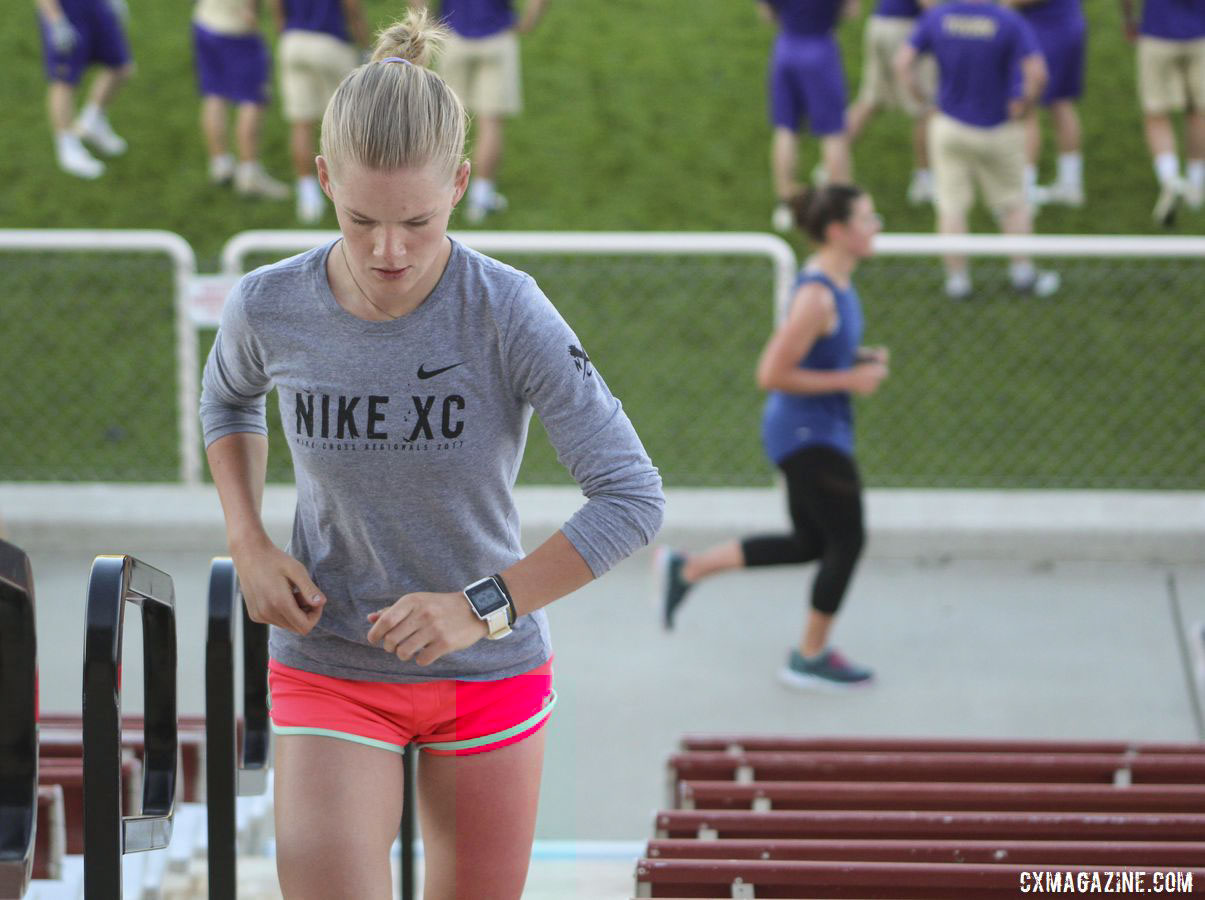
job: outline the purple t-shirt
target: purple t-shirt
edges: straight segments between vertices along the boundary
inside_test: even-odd
[[[895,17],[918,18],[922,11],[918,0],[879,0],[874,14],[883,17]]]
[[[835,29],[846,0],[760,0],[773,8],[783,32],[800,36],[823,36],[831,34]]]
[[[937,58],[939,74],[938,106],[943,113],[963,123],[977,127],[994,127],[1008,120],[1008,103],[1017,93],[1020,82],[1020,61],[1026,57],[1040,52],[1036,37],[1030,27],[1018,13],[991,3],[956,0],[930,10],[922,16],[911,39],[912,46],[920,53],[932,53]]]
[[[1056,27],[1063,24],[1078,23],[1083,20],[1081,5],[1081,0],[1043,0],[1040,2],[1026,5],[1016,8],[1028,21],[1046,27]]]
[[[299,30],[325,33],[345,42],[351,42],[341,0],[284,0],[285,30]]]
[[[1205,0],[1144,0],[1140,32],[1147,36],[1170,40],[1193,40],[1205,37]]]
[[[514,26],[517,19],[510,0],[443,0],[441,8],[442,18],[450,28],[463,37],[478,39],[491,36]]]

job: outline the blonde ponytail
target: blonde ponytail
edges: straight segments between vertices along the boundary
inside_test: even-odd
[[[376,171],[433,164],[451,177],[462,161],[468,119],[460,100],[439,75],[426,67],[446,39],[449,30],[433,20],[425,9],[415,9],[402,20],[380,31],[370,62],[354,70],[343,80],[327,107],[322,122],[320,144],[322,154],[336,172],[341,163],[353,163]]]

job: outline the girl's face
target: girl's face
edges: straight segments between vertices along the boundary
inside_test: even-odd
[[[872,198],[867,194],[862,194],[854,200],[849,220],[831,233],[839,245],[857,259],[867,258],[872,255],[874,238],[882,229],[882,220],[875,210]]]
[[[395,308],[416,307],[438,283],[446,257],[445,240],[450,214],[468,186],[469,166],[464,162],[450,178],[432,164],[386,171],[372,170],[348,161],[333,169],[327,160],[318,157],[319,181],[335,208],[349,266],[359,287],[377,304]]]

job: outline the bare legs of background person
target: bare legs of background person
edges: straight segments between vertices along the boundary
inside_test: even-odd
[[[772,227],[781,232],[789,231],[793,226],[793,217],[788,204],[789,199],[801,189],[797,174],[799,137],[794,131],[783,127],[775,127],[771,147],[771,170],[773,186],[777,200],[772,217]],[[822,176],[821,180],[834,183],[849,183],[851,178],[850,141],[846,132],[823,136],[820,140],[821,159],[817,174]]]
[[[953,299],[964,299],[971,294],[971,283],[967,258],[961,255],[948,254],[943,256],[943,262],[945,273],[945,289],[947,296]],[[968,226],[966,213],[938,210],[938,232],[942,235],[963,235],[967,233]]]
[[[472,159],[472,179],[468,191],[466,217],[470,223],[478,223],[491,213],[505,210],[508,201],[496,191],[496,178],[503,154],[505,119],[496,115],[480,115],[474,121],[474,145]]]
[[[740,540],[731,540],[711,547],[698,553],[688,555],[682,570],[682,577],[689,583],[694,583],[720,573],[745,568],[744,554]],[[810,608],[805,626],[798,645],[799,652],[806,658],[817,657],[827,647],[834,617]]]
[[[1185,117],[1186,154],[1187,158],[1185,174],[1181,174],[1174,127],[1170,114],[1147,114],[1144,121],[1146,142],[1151,155],[1160,189],[1152,215],[1155,221],[1166,226],[1173,224],[1180,202],[1184,200],[1191,209],[1200,209],[1205,199],[1205,113],[1190,110]]]
[[[796,173],[798,161],[798,136],[793,130],[777,126],[773,132],[771,144],[771,168],[772,184],[776,200],[771,222],[774,229],[781,232],[790,231],[794,224],[792,213],[788,204],[789,199],[801,189]]]
[[[914,117],[912,128],[912,141],[914,161],[914,168],[907,193],[908,202],[916,206],[933,203],[933,183],[928,150],[929,112]]]
[[[91,155],[84,142],[90,144],[105,155],[114,156],[126,152],[127,143],[114,132],[105,114],[105,109],[134,70],[130,64],[122,67],[102,69],[94,78],[87,101],[77,118],[75,114],[75,85],[60,81],[50,82],[47,95],[48,115],[55,138],[56,157],[61,168],[68,173],[87,179],[98,178],[104,171],[104,164]]]
[[[402,756],[393,752],[338,739],[304,735],[285,735],[277,743],[276,807],[277,865],[282,893],[287,900],[384,900],[392,896],[389,853],[400,823],[404,785]],[[526,879],[534,834],[546,732],[542,730],[520,742],[485,753],[457,757],[420,754],[417,777],[419,809],[424,847],[424,900],[519,900]]]
[[[221,184],[228,182],[232,179],[235,164],[233,155],[229,153],[227,127],[228,110],[226,101],[220,97],[210,95],[202,98],[200,117],[200,124],[209,163],[209,178],[212,183]]]
[[[1032,110],[1026,118],[1026,155],[1027,165],[1025,179],[1026,193],[1033,205],[1058,204],[1077,207],[1084,203],[1082,167],[1082,142],[1080,121],[1075,103],[1070,100],[1059,100],[1052,103],[1049,108],[1057,152],[1057,173],[1054,182],[1047,186],[1037,185],[1037,170],[1041,144],[1041,135],[1038,110]]]
[[[1049,270],[1039,271],[1028,256],[1014,256],[1010,263],[1010,281],[1015,290],[1032,293],[1040,297],[1047,297],[1057,292],[1061,283],[1059,273]],[[1028,235],[1033,233],[1033,211],[1027,200],[1010,209],[1003,211],[998,215],[1002,233],[1013,235]]]
[[[229,104],[223,97],[205,96],[202,102],[201,120],[209,161],[209,180],[215,184],[223,184],[233,181],[236,189],[241,195],[285,199],[290,195],[287,185],[269,176],[263,168],[259,158],[260,137],[264,112],[263,105],[250,102],[239,103],[236,109],[235,135],[238,159],[230,152],[227,131]]]
[[[314,224],[321,220],[325,207],[324,197],[318,181],[315,165],[315,123],[308,121],[290,123],[290,148],[296,182],[296,216],[304,224]]]
[[[854,101],[848,108],[846,114],[846,133],[851,145],[856,142],[878,108],[869,102],[859,98]]]
[[[1185,126],[1187,153],[1185,199],[1190,209],[1199,210],[1205,203],[1205,111],[1190,111],[1185,117]]]
[[[848,184],[852,182],[852,167],[850,155],[850,142],[847,132],[837,134],[827,135],[821,138],[821,159],[827,178],[828,183],[841,184]]]

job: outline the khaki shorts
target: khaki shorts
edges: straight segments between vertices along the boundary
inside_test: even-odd
[[[521,92],[518,36],[512,31],[508,30],[499,34],[479,39],[469,39],[454,35],[449,38],[436,64],[437,70],[460,99],[470,113],[489,116],[502,116],[515,115],[521,111]]]
[[[278,45],[279,71],[284,117],[288,122],[315,122],[321,120],[331,97],[344,77],[359,64],[359,56],[354,46],[330,35],[318,32],[287,30],[282,36]]]
[[[936,93],[937,75],[936,59],[930,54],[922,54],[914,65],[914,76],[918,88],[926,100],[921,103],[899,83],[894,71],[894,59],[900,47],[908,41],[916,26],[915,19],[873,15],[868,18],[864,32],[863,65],[858,102],[875,107],[900,108],[913,117],[921,115],[931,106]]]
[[[1198,112],[1205,112],[1205,38],[1189,41],[1175,41],[1143,36],[1139,38],[1137,54],[1139,94],[1144,113],[1159,114],[1183,111],[1188,108]]]
[[[1025,155],[1023,123],[1012,121],[990,128],[969,126],[939,112],[930,119],[928,138],[934,176],[936,206],[940,214],[965,214],[973,206],[977,184],[988,206],[998,215],[1009,212],[1025,202],[1024,179]]]

